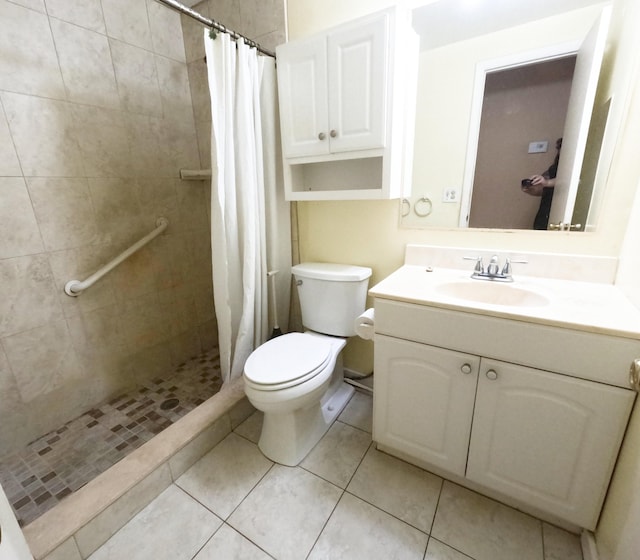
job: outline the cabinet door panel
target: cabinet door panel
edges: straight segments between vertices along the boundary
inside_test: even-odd
[[[331,138],[331,152],[381,148],[385,146],[387,85],[389,19],[387,14],[377,17],[369,23],[330,34],[328,38],[328,49],[329,81],[328,86],[329,108],[329,128],[336,133]]]
[[[328,109],[327,88],[327,66],[326,37],[322,37],[279,46],[277,50],[278,62],[277,69],[282,133],[283,153],[286,158],[325,154],[329,153]],[[320,135],[324,135],[324,139],[320,139]]]
[[[594,529],[633,401],[634,393],[624,389],[483,358],[481,364],[466,475],[469,479],[552,513],[585,528]],[[491,380],[486,374],[492,371],[498,376]]]
[[[464,475],[479,363],[478,357],[378,335],[375,339],[375,350],[374,441],[456,474]],[[463,367],[467,363],[469,367],[469,373],[463,373]]]

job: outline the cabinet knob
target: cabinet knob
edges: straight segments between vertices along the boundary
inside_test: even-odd
[[[318,139],[322,141],[326,139],[326,134],[324,132],[320,132],[318,135]]]
[[[332,129],[330,132],[331,139],[332,138],[333,138],[337,137],[337,133],[338,134],[336,130]]]
[[[490,380],[496,380],[498,376],[497,372],[495,370],[491,369],[486,372],[486,377]]]
[[[467,363],[465,363],[465,364],[461,366],[461,369],[462,373],[467,374],[471,373],[472,369],[471,365]]]

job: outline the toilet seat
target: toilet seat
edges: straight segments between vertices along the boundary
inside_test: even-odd
[[[314,377],[324,370],[332,355],[332,345],[329,340],[300,333],[290,333],[271,340],[265,343],[252,352],[245,364],[244,373],[245,382],[255,389],[265,391],[274,391],[298,385]]]

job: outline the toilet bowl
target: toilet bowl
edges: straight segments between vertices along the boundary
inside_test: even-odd
[[[253,352],[245,364],[244,376],[246,396],[255,408],[264,412],[263,427],[258,445],[264,455],[275,462],[290,466],[297,465],[326,432],[354,392],[353,388],[343,382],[342,366],[339,354],[346,343],[345,339],[307,332],[287,334],[268,341]]]
[[[355,335],[354,320],[364,309],[368,281],[372,269],[357,266],[327,263],[303,263],[292,267],[301,304],[302,323],[306,330],[302,333],[294,332],[269,340],[252,352],[245,364],[243,377],[247,397],[254,407],[264,413],[262,430],[258,446],[266,457],[282,465],[295,466],[301,461],[327,431],[352,396],[354,388],[344,382],[341,352],[348,337]]]

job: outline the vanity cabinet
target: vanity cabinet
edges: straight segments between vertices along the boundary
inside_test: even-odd
[[[374,426],[373,438],[379,448],[463,484],[529,509],[580,527],[594,530],[636,394],[625,385],[626,367],[620,376],[608,374],[607,383],[598,381],[600,364],[609,362],[614,368],[639,351],[637,341],[474,314],[376,299]]]
[[[394,7],[339,26],[312,37],[292,41],[276,47],[285,196],[289,200],[398,198],[410,189],[410,178],[417,69],[418,39],[404,10]]]
[[[407,453],[416,459],[464,477],[480,359],[474,356],[377,334],[375,340],[375,413],[376,441]]]
[[[466,474],[468,479],[546,511],[582,527],[594,527],[602,504],[633,401],[634,393],[630,390],[504,362],[482,358],[478,384]]]

